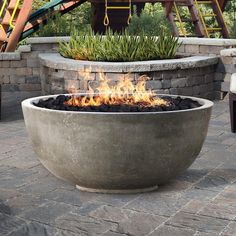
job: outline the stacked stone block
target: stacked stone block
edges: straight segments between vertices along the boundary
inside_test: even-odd
[[[41,94],[41,84],[39,76],[39,64],[35,65],[31,65],[31,58],[27,57],[25,58],[23,53],[15,52],[17,53],[7,53],[1,54],[0,61],[0,82],[1,86],[2,108],[2,118],[11,116],[15,116],[16,114],[21,113],[20,104],[23,99],[33,96],[37,96]]]
[[[12,53],[0,53],[0,74],[1,96],[2,103],[1,106],[1,110],[2,118],[9,117],[18,117],[22,115],[21,108],[21,101],[29,97],[38,96],[42,94],[40,74],[40,65],[38,55],[41,53],[57,50],[50,44],[37,44],[33,45],[26,45],[20,46],[16,52]]]
[[[236,72],[236,49],[232,49],[225,49],[221,51],[221,56],[218,64],[216,69],[215,78],[214,84],[215,96],[217,99],[222,99],[229,91],[231,75]]]
[[[234,39],[222,39],[218,38],[212,39],[214,38],[209,39],[205,38],[180,38],[179,40],[182,44],[180,48],[179,47],[179,52],[181,53],[193,55],[207,55],[218,56],[220,55],[220,51],[224,49],[234,48],[236,44],[236,40]]]
[[[149,89],[154,90],[159,94],[173,94],[193,96],[211,99],[214,99],[214,81],[215,69],[217,61],[210,58],[210,61],[206,58],[205,66],[195,67],[191,66],[185,69],[172,69],[172,65],[170,62],[168,70],[167,68],[161,70],[153,71],[145,70],[145,62],[141,65],[135,66],[135,63],[123,64],[119,67],[114,67],[112,72],[105,72],[110,70],[110,64],[104,63],[102,69],[111,86],[115,84],[124,76],[127,75],[124,71],[126,71],[127,67],[133,66],[133,71],[128,74],[129,78],[136,84],[142,75],[147,75],[146,88]],[[43,89],[43,94],[56,94],[67,93],[72,85],[79,92],[85,92],[89,91],[89,87],[95,90],[99,86],[100,74],[93,69],[89,75],[84,75],[76,68],[72,70],[67,63],[69,59],[66,59],[60,64],[53,63],[53,61],[61,61],[61,57],[59,55],[46,54],[40,55],[42,67],[41,68],[41,74]],[[155,67],[165,67],[165,65],[159,65]],[[187,62],[182,61],[183,64]],[[88,68],[89,65],[85,64]],[[76,62],[79,66],[79,62]],[[63,69],[57,69],[59,68],[65,68]]]

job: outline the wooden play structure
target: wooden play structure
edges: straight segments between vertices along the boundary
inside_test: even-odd
[[[139,16],[146,3],[153,3],[160,2],[165,10],[166,16],[173,26],[173,33],[175,36],[190,37],[211,37],[212,33],[218,32],[220,37],[227,38],[229,35],[222,13],[228,0],[90,0],[93,14],[92,21],[92,27],[95,32],[105,33],[107,26],[116,31],[120,31],[131,22],[134,5]],[[0,51],[5,52],[14,51],[19,41],[29,36],[39,29],[40,25],[47,24],[47,20],[54,17],[57,14],[64,14],[83,4],[87,0],[55,0],[51,1],[44,6],[33,13],[32,12],[32,6],[33,0],[0,0]],[[185,27],[187,23],[192,24],[195,34],[190,34]],[[212,18],[215,22],[214,27],[208,27],[206,19]],[[188,18],[181,16],[181,8],[185,8],[185,12],[188,12],[189,17]]]

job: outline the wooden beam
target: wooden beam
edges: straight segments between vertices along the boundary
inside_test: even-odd
[[[173,0],[132,0],[132,3],[150,3],[165,2],[173,2]],[[128,0],[109,0],[109,3],[128,3]],[[94,3],[104,3],[104,1],[98,0],[89,0],[89,2]],[[183,0],[175,0],[175,2],[183,2]]]
[[[169,17],[167,16],[171,13],[173,5],[173,2],[166,2],[168,3],[164,4],[166,11],[166,16]]]

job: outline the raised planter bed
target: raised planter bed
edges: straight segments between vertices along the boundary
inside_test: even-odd
[[[196,56],[167,60],[133,62],[104,62],[78,61],[62,57],[58,53],[39,54],[41,69],[41,77],[43,94],[55,94],[68,92],[67,91],[68,86],[72,84],[75,85],[78,91],[88,91],[88,84],[94,89],[97,87],[99,78],[98,73],[99,70],[103,71],[112,82],[116,82],[125,73],[129,73],[134,82],[140,75],[144,74],[148,75],[150,79],[147,82],[147,88],[155,90],[159,93],[166,94],[173,94],[194,96],[212,99],[214,95],[213,86],[215,66],[218,62],[218,57],[200,56]],[[92,75],[88,78],[82,77],[78,71],[89,70]]]

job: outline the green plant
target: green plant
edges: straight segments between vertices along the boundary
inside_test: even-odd
[[[171,32],[171,26],[166,17],[162,7],[157,4],[151,5],[153,4],[147,4],[139,17],[136,13],[136,12],[133,14],[131,22],[127,29],[130,34],[135,35],[139,35],[140,31],[150,36],[155,36],[159,35],[160,30],[162,26],[165,26],[167,31]]]
[[[115,32],[115,33],[110,30],[108,30],[105,36],[94,34],[91,29],[88,35],[84,36],[76,34],[72,35],[72,36],[69,42],[61,42],[59,47],[59,51],[62,56],[78,60],[106,61],[132,61],[151,60],[172,58],[175,57],[177,50],[180,45],[177,38],[175,38],[165,29],[167,28],[162,27],[159,33],[159,37],[152,36],[148,36],[142,33],[138,36],[130,35],[127,30],[121,35]]]
[[[67,18],[64,16],[60,16],[62,15],[58,14],[53,17],[55,18],[50,18],[48,21],[47,25],[41,26],[39,31],[35,34],[38,36],[42,37],[59,36],[65,36],[70,35],[70,29],[68,25]]]
[[[233,24],[231,28],[230,35],[231,33],[231,38],[234,38],[235,40],[236,36],[236,19],[233,23]]]
[[[40,30],[34,35],[37,36],[43,37],[56,36],[69,36],[74,30],[75,29],[81,32],[81,33],[85,33],[89,30],[90,26],[91,16],[91,12],[90,3],[83,3],[81,6],[66,14],[62,16],[59,14],[55,15],[53,18],[49,18],[47,25],[41,26]],[[34,7],[36,8],[36,6],[41,6],[43,5],[37,2],[33,4],[38,4]],[[44,3],[45,5],[45,0]]]
[[[174,37],[172,34],[168,33],[164,27],[163,26],[160,30],[160,32],[157,41],[157,51],[159,55],[160,59],[166,59],[172,58],[176,55],[177,51],[181,44],[178,42],[178,38]]]
[[[64,16],[56,15],[56,18],[48,20],[48,24],[40,28],[40,30],[34,35],[37,36],[43,37],[54,36],[66,36],[70,35],[74,29],[86,35],[90,27],[92,13],[91,11],[91,4],[87,2],[65,15]],[[130,34],[135,35],[139,35],[141,30],[147,35],[154,36],[158,36],[161,26],[165,26],[170,33],[171,31],[171,25],[167,20],[164,13],[163,8],[160,4],[156,4],[152,5],[147,3],[140,17],[134,12],[131,23],[127,29]],[[43,1],[35,0],[33,6],[34,10],[38,8],[43,6],[47,1]]]

